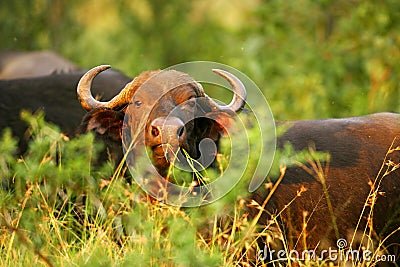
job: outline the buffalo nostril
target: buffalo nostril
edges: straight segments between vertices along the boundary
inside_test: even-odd
[[[160,133],[159,129],[157,128],[159,127],[153,126],[152,125],[151,134],[155,137],[157,137]]]
[[[179,127],[177,131],[178,138],[179,137],[180,137],[184,134],[185,128],[184,126],[180,127]]]

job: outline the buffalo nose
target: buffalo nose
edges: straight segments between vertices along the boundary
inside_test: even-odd
[[[151,126],[151,133],[153,137],[158,137],[160,133],[160,130],[158,126],[152,125]]]
[[[185,132],[185,128],[184,124],[180,119],[176,118],[158,118],[154,120],[153,120],[150,125],[150,132],[153,138],[156,138],[161,136],[159,135],[164,135],[170,137],[170,138],[175,136],[176,137],[180,138],[184,136]]]
[[[177,129],[177,133],[178,137],[179,137],[183,136],[185,129],[185,128],[186,127],[182,126]]]

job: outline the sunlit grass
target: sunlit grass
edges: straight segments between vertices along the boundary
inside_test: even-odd
[[[285,156],[285,151],[281,155],[283,164],[279,168],[279,177],[276,181],[263,184],[270,192],[261,204],[248,199],[246,188],[242,183],[218,202],[195,208],[184,208],[168,205],[147,195],[134,183],[128,181],[123,177],[128,172],[122,163],[115,170],[113,164],[105,163],[102,167],[92,163],[99,148],[93,144],[93,136],[89,134],[75,139],[67,139],[53,127],[43,123],[43,117],[33,118],[27,117],[28,121],[38,119],[33,128],[33,138],[30,149],[24,157],[19,159],[12,157],[16,144],[6,131],[0,143],[0,150],[4,153],[0,161],[3,183],[9,179],[9,188],[0,189],[0,266],[267,266],[258,256],[263,249],[260,244],[279,240],[283,245],[282,249],[289,253],[291,248],[280,224],[280,215],[307,189],[302,187],[284,209],[276,212],[265,225],[258,223],[276,189],[284,178],[286,169],[285,165],[296,164],[310,172],[324,186],[326,173],[329,167],[329,155],[316,153],[310,150],[291,158],[291,164]],[[359,216],[372,216],[381,181],[390,173],[398,170],[400,163],[390,161],[385,157],[380,172],[371,187],[371,191],[365,203],[369,208]],[[311,258],[305,260],[287,259],[283,261],[271,261],[276,266],[343,266],[348,263],[352,266],[369,266],[369,262],[357,262],[331,263],[326,260],[317,261]],[[304,232],[297,238],[304,248],[308,247],[305,237],[308,233],[306,226],[311,214],[303,213]],[[369,223],[365,229],[359,229],[366,241],[373,237],[373,225]],[[374,246],[373,253],[382,253],[385,248],[382,242]],[[249,207],[258,211],[251,218],[247,212]],[[386,155],[399,151],[400,147],[391,147]],[[327,201],[329,196],[326,184],[323,188]],[[334,217],[331,203],[329,216]],[[171,175],[179,176],[179,172],[171,171]],[[226,164],[230,159],[219,159]],[[369,246],[363,249],[372,249],[372,242]],[[221,170],[217,167],[216,175]],[[287,148],[287,152],[294,152]],[[67,157],[74,157],[73,161]]]

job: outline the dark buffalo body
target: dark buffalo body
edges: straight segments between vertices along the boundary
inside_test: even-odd
[[[21,110],[27,110],[33,112],[40,110],[44,111],[47,120],[57,125],[66,134],[73,135],[80,124],[85,113],[78,101],[76,101],[76,87],[85,71],[55,74],[31,78],[7,80],[0,80],[0,91],[2,95],[2,100],[0,104],[0,129],[11,128],[14,135],[20,139],[20,153],[24,152],[26,148],[26,141],[24,136],[27,126],[25,122],[21,121],[20,116]],[[103,99],[108,99],[120,91],[121,88],[132,79],[117,71],[111,71],[100,75],[93,81],[93,93]]]
[[[323,186],[323,181],[317,176],[317,172],[309,165],[288,168],[283,179],[267,206],[269,212],[276,215],[279,211],[284,210],[280,217],[285,227],[290,244],[297,249],[327,248],[329,246],[336,248],[336,240],[343,237],[350,244],[359,219],[361,218],[355,238],[354,246],[359,243],[366,224],[370,207],[366,205],[364,213],[362,212],[371,189],[378,189],[378,183],[373,187],[374,180],[381,181],[379,186],[376,205],[374,205],[372,227],[374,231],[371,238],[375,240],[386,237],[400,226],[400,169],[394,171],[387,175],[383,175],[388,167],[384,164],[390,161],[400,164],[400,150],[394,151],[386,156],[393,141],[393,148],[400,147],[400,115],[392,113],[379,113],[361,117],[280,123],[290,127],[284,135],[278,139],[278,147],[283,148],[284,144],[289,143],[298,151],[311,148],[316,151],[329,152],[330,160],[321,160],[322,171],[326,187],[326,191]],[[261,188],[252,196],[261,204],[268,193]],[[384,244],[387,245],[400,240],[400,232],[395,232],[393,236]],[[302,187],[305,192],[286,208],[284,207],[295,197]],[[267,221],[269,217],[265,216],[262,220]],[[308,225],[303,229],[305,221]],[[365,235],[364,243],[368,241]],[[332,206],[332,213],[328,201]]]

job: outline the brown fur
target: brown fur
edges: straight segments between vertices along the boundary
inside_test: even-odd
[[[295,249],[336,247],[336,240],[344,237],[350,244],[351,234],[356,228],[357,222],[361,216],[361,223],[357,229],[363,231],[367,221],[367,215],[371,207],[367,207],[365,213],[361,213],[373,183],[377,177],[382,180],[376,205],[374,207],[373,227],[374,232],[372,238],[376,240],[387,236],[400,226],[400,169],[394,171],[382,179],[382,175],[378,176],[379,171],[383,163],[387,152],[394,140],[394,147],[400,146],[400,115],[389,113],[380,113],[362,117],[341,119],[289,122],[290,128],[278,141],[280,148],[285,143],[290,142],[297,151],[311,147],[316,150],[330,153],[330,161],[322,164],[327,190],[334,214],[333,221],[321,180],[304,170],[311,165],[292,167],[288,168],[282,181],[266,207],[271,214],[284,210],[280,217],[285,226],[289,245]],[[259,203],[263,202],[268,192],[261,188],[253,196]],[[396,163],[400,163],[400,151],[395,151],[386,158]],[[400,234],[398,232],[384,244],[387,245],[400,240]],[[285,209],[285,206],[295,197],[302,187],[306,191]],[[260,224],[268,222],[269,216],[265,214]],[[304,214],[306,215],[307,227],[303,230]],[[338,232],[336,236],[334,219]]]

